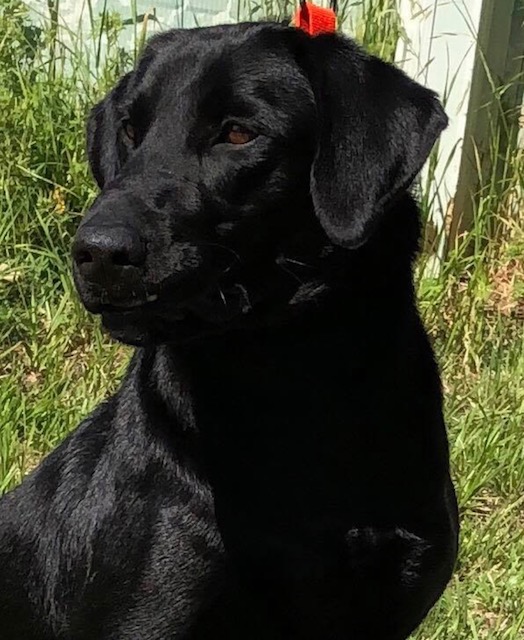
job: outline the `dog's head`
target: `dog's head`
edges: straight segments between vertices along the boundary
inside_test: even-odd
[[[103,323],[116,338],[131,343],[183,340],[265,314],[305,296],[314,297],[312,283],[308,295],[293,270],[306,245],[309,257],[334,249],[352,252],[365,243],[394,200],[405,191],[421,168],[447,119],[435,95],[412,81],[394,67],[363,53],[354,43],[338,35],[309,36],[295,29],[272,24],[244,24],[232,26],[169,32],[153,38],[137,66],[92,111],[88,126],[88,158],[101,193],[79,227],[73,249],[75,282],[86,308],[102,315]]]

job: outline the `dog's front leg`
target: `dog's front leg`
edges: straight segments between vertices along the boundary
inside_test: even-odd
[[[255,541],[250,550],[244,545],[242,553],[235,558],[246,593],[256,594],[272,622],[279,630],[279,635],[265,637],[304,640],[405,640],[420,623],[445,587],[453,568],[453,554],[449,553],[449,540],[444,536],[430,541],[400,528],[382,530],[373,527],[351,529],[345,536],[326,538],[321,542],[299,542],[295,540],[273,540],[266,546],[259,546],[255,555]]]

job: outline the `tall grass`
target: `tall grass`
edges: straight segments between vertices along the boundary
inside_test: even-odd
[[[12,487],[117,384],[130,352],[108,341],[78,303],[70,280],[69,251],[75,225],[95,194],[84,156],[84,121],[90,106],[131,63],[136,51],[127,54],[118,44],[123,21],[115,14],[90,15],[90,34],[71,33],[60,25],[60,16],[45,14],[43,26],[32,25],[21,1],[0,0],[0,293],[0,492]],[[483,179],[469,236],[452,245],[441,269],[428,278],[422,255],[417,282],[421,310],[434,342],[443,374],[453,467],[463,518],[462,549],[457,574],[441,602],[415,636],[419,640],[517,640],[524,637],[524,448],[524,276],[524,217],[523,194],[524,158],[510,148],[503,159],[503,181],[499,169]],[[350,27],[366,48],[391,59],[402,31],[393,3],[388,0],[361,0],[359,17]],[[286,0],[271,0],[271,6],[257,6],[264,15],[290,16],[292,4]],[[136,24],[137,53],[145,34],[143,25]],[[501,149],[494,134],[491,153],[500,160]]]
[[[72,287],[69,264],[71,238],[82,212],[94,196],[94,186],[89,176],[84,153],[84,130],[86,115],[91,104],[110,85],[129,63],[117,46],[118,22],[106,18],[98,23],[102,36],[114,50],[105,58],[90,55],[80,38],[61,40],[55,26],[36,27],[30,23],[24,5],[16,0],[2,0],[0,18],[0,110],[3,115],[0,154],[0,330],[2,348],[0,361],[0,491],[13,485],[42,454],[57,443],[77,422],[79,417],[107,392],[114,357],[119,348],[108,343],[78,303]]]

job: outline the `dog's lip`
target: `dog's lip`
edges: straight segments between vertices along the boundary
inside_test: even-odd
[[[103,303],[98,306],[96,312],[106,317],[137,317],[143,312],[148,313],[152,312],[156,309],[161,310],[161,302],[157,294],[152,294],[143,299],[138,299],[128,300],[124,302],[119,302]],[[170,316],[176,320],[183,320],[186,316],[186,309],[176,308],[178,309],[170,309]]]
[[[150,294],[145,299],[141,298],[130,299],[123,301],[112,301],[107,303],[103,302],[100,306],[101,312],[108,311],[115,312],[122,311],[122,312],[139,308],[157,301],[159,296],[155,294]]]

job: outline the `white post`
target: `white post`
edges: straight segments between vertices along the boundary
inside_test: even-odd
[[[451,210],[459,179],[461,160],[476,50],[476,42],[480,21],[483,0],[399,0],[399,12],[403,23],[404,35],[397,48],[396,61],[410,76],[437,92],[443,101],[450,120],[449,128],[442,135],[438,150],[438,159],[429,193],[432,204],[432,220],[441,239],[436,253],[441,258],[445,243],[444,233],[448,214]]]

